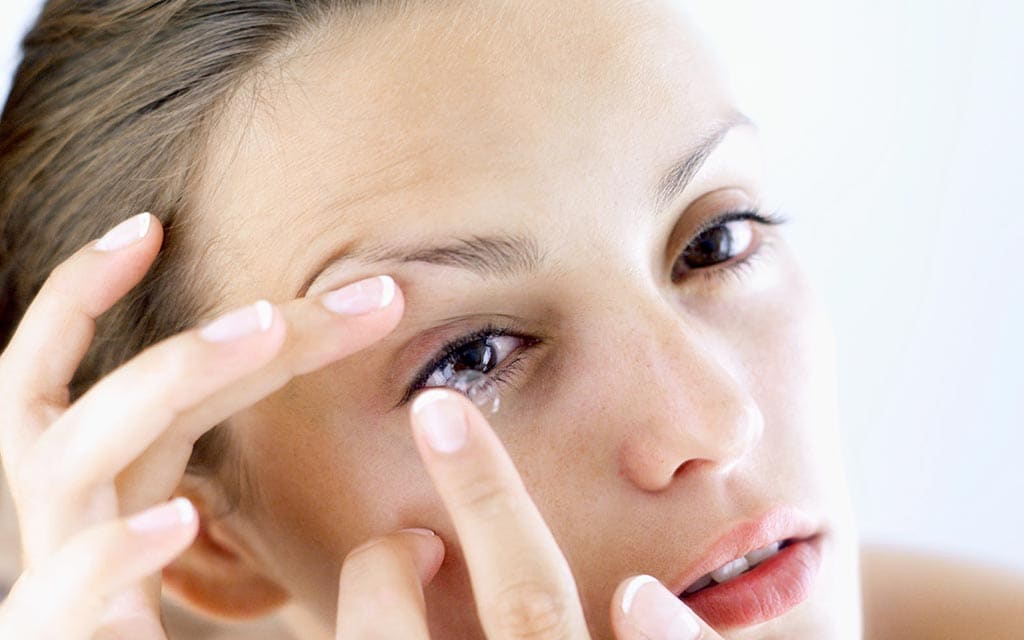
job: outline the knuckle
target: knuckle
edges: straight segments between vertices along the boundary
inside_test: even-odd
[[[150,347],[139,354],[132,366],[133,370],[129,377],[135,380],[159,381],[160,384],[141,385],[150,394],[154,395],[155,406],[163,407],[177,416],[187,407],[182,403],[182,398],[190,397],[182,392],[181,386],[204,374],[200,370],[203,360],[201,355],[183,347],[180,341],[173,338],[164,342]]]
[[[19,465],[7,473],[11,498],[15,505],[22,504],[35,504],[38,491],[33,472],[28,470],[24,465]]]
[[[518,497],[517,488],[507,481],[494,478],[488,478],[470,477],[457,486],[454,492],[454,504],[455,508],[475,518],[485,520],[517,512],[520,508],[521,502]]]
[[[68,283],[74,276],[76,271],[73,266],[74,261],[74,255],[59,263],[52,269],[44,282],[43,290],[59,294],[66,294],[68,291]]]
[[[172,339],[151,347],[140,362],[144,369],[144,373],[148,375],[166,377],[172,379],[180,379],[186,376],[196,364],[196,354],[182,347],[181,341]]]
[[[569,638],[570,604],[563,590],[554,585],[531,580],[511,584],[498,593],[490,608],[494,613],[494,619],[501,637],[530,640]]]
[[[35,449],[30,449],[17,459],[8,462],[10,489],[16,501],[26,501],[31,502],[49,490],[50,483],[46,479],[48,465],[39,464],[36,460]]]
[[[30,505],[37,510],[79,498],[88,491],[88,487],[83,486],[80,475],[84,457],[76,451],[74,446],[50,441],[39,444],[19,461],[17,485],[18,498],[23,504]]]
[[[81,290],[81,269],[76,266],[75,255],[55,267],[46,278],[37,296],[48,298],[52,304],[78,309],[82,307]]]

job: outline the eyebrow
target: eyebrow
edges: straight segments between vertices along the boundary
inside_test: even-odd
[[[470,237],[454,238],[442,244],[417,243],[401,246],[374,244],[356,247],[350,244],[333,253],[320,263],[303,285],[297,295],[302,296],[325,270],[346,261],[357,260],[369,263],[422,263],[460,268],[485,278],[498,279],[538,271],[545,262],[544,255],[534,237],[526,235],[499,234],[488,236],[475,235]],[[684,192],[710,155],[732,129],[741,125],[755,125],[749,117],[739,112],[734,112],[719,121],[711,133],[705,136],[683,157],[672,164],[655,186],[652,196],[656,211],[663,210]]]

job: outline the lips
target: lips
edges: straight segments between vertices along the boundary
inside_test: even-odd
[[[754,520],[741,523],[713,543],[700,559],[666,585],[711,626],[723,629],[757,624],[781,615],[810,596],[821,562],[821,536],[814,522],[802,512],[791,508],[777,508]],[[737,560],[748,556],[757,557],[757,551],[773,547],[777,542],[780,548],[777,553],[761,560],[753,567],[736,575]],[[707,583],[708,573],[725,580]]]

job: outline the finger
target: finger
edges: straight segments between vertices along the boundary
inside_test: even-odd
[[[108,309],[140,281],[155,258],[162,240],[162,229],[156,219],[147,212],[126,220],[108,233],[106,243],[102,240],[91,243],[60,264],[49,276],[28,308],[0,359],[0,387],[9,391],[8,400],[22,405],[20,413],[32,414],[27,405],[39,402],[63,408],[67,402],[69,384],[94,335],[96,318]],[[0,433],[0,444],[5,461],[13,461],[45,425],[31,424],[18,415],[18,419],[6,420]],[[133,241],[114,249],[117,241]]]
[[[104,523],[78,534],[43,564],[32,567],[21,576],[4,603],[0,617],[0,637],[26,639],[60,638],[65,639],[90,638],[98,625],[108,599],[148,575],[159,570],[189,546],[198,531],[198,518],[195,510],[186,499],[179,498],[143,512],[131,518]]]
[[[132,465],[118,481],[118,488],[134,489],[134,495],[122,495],[122,509],[133,510],[169,496],[184,472],[193,444],[206,430],[287,383],[294,376],[351,354],[380,339],[397,324],[402,308],[402,297],[390,277],[375,292],[362,281],[355,283],[357,289],[377,296],[376,308],[361,314],[334,313],[326,304],[335,297],[296,300],[278,309],[262,303],[229,313],[202,328],[180,334],[150,348],[96,384],[38,439],[29,474],[54,474],[54,469],[44,461],[61,459],[58,478],[32,478],[32,485],[46,487],[50,517],[69,519],[84,492],[109,481]],[[50,531],[66,531],[69,525],[46,520],[39,526]]]
[[[350,552],[345,561],[340,574],[336,635],[339,640],[354,640],[373,637],[406,638],[412,640],[429,638],[423,590],[437,572],[443,560],[444,549],[440,539],[427,529],[409,529],[374,540]]]
[[[182,412],[157,440],[118,477],[118,487],[124,508],[135,509],[157,501],[177,484],[192,452],[192,445],[207,430],[285,386],[292,379],[348,357],[378,342],[398,325],[404,309],[404,299],[400,290],[390,278],[375,277],[363,280],[315,298],[300,298],[279,307],[288,327],[285,344],[275,357],[265,365],[233,382],[215,394]],[[370,307],[347,307],[355,313],[339,313],[330,309],[327,302],[350,287],[370,297]]]
[[[480,619],[489,638],[584,638],[589,637],[575,584],[566,561],[523,484],[507,453],[479,410],[462,395],[449,390],[430,389],[418,395],[411,408],[415,438],[423,460],[452,519],[467,562]]]
[[[617,640],[708,640],[721,639],[720,635],[712,629],[678,598],[653,577],[648,575],[639,575],[623,581],[616,590],[612,600],[611,619]]]
[[[115,474],[148,446],[166,424],[187,406],[217,392],[229,382],[269,361],[283,344],[285,329],[279,312],[264,300],[227,314],[203,328],[181,333],[148,349],[94,385],[55,422],[42,433],[24,457],[12,487],[20,506],[26,507],[21,514],[23,530],[33,544],[46,539],[51,549],[72,531],[116,515],[117,502],[103,513],[96,513],[95,491],[101,486],[110,487]],[[82,509],[93,509],[91,522],[77,519]]]

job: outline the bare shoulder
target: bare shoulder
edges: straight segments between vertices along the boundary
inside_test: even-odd
[[[995,640],[1024,638],[1024,574],[948,555],[889,546],[870,545],[862,548],[861,556],[866,640],[877,640],[897,638],[910,640],[927,639],[956,640],[971,638],[984,638]]]

